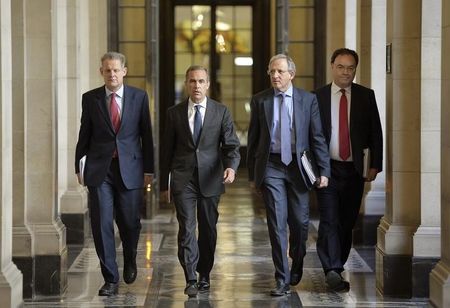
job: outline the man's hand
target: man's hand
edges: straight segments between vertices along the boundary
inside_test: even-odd
[[[328,178],[324,176],[321,176],[320,179],[319,185],[316,187],[320,188],[323,188],[328,186]]]
[[[366,182],[370,182],[375,180],[378,173],[378,169],[374,168],[370,168],[368,171],[368,172],[367,176],[365,180]]]
[[[225,184],[229,184],[234,182],[235,176],[235,171],[231,168],[226,168],[224,172],[223,183]]]

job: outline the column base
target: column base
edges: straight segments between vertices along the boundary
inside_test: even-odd
[[[23,289],[22,291],[24,300],[25,299],[29,299],[33,298],[33,275],[34,261],[33,257],[13,257],[12,260],[16,265],[18,269],[22,272],[23,278]]]
[[[439,258],[433,258],[413,257],[412,262],[412,297],[417,298],[429,298],[430,278],[430,273],[435,266],[439,260]]]
[[[407,298],[411,298],[412,290],[411,282],[412,280],[412,263],[410,255],[386,255],[378,246],[376,249],[376,273],[377,278],[376,285],[378,291],[382,294],[386,296],[400,297]]]
[[[430,277],[430,294],[429,298],[431,303],[436,307],[450,307],[450,267],[441,260],[437,264],[431,272]]]
[[[376,245],[377,241],[377,228],[380,222],[382,215],[366,215],[360,214],[353,230],[353,244],[356,245],[372,246]]]
[[[0,291],[1,307],[21,307],[23,302],[22,289],[22,275],[13,262],[9,262],[9,264],[4,267],[0,273]]]
[[[87,210],[85,210],[84,213],[61,213],[61,219],[66,228],[66,242],[69,246],[71,244],[80,245],[84,245],[85,241],[90,235],[90,227],[89,214]]]
[[[65,247],[60,255],[39,255],[35,256],[35,282],[34,287],[36,296],[61,295],[66,291],[67,285],[67,247]]]

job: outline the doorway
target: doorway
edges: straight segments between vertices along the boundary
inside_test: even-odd
[[[269,0],[211,1],[198,1],[172,0],[162,3],[160,19],[161,23],[161,62],[160,105],[163,116],[167,108],[186,99],[184,88],[185,71],[191,64],[204,65],[209,71],[211,84],[208,96],[226,105],[232,114],[243,151],[242,156],[243,160],[241,165],[245,165],[245,152],[247,140],[251,95],[269,86],[265,71],[270,54],[270,31]]]

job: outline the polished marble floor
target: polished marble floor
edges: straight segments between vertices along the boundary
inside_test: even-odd
[[[273,269],[264,211],[260,199],[250,193],[245,179],[238,179],[236,183],[228,187],[227,192],[222,198],[219,206],[218,241],[215,266],[211,275],[211,289],[209,293],[200,294],[195,298],[188,299],[183,293],[185,284],[182,270],[177,260],[176,237],[178,227],[173,209],[169,208],[158,211],[152,219],[144,220],[138,252],[138,278],[133,285],[120,284],[119,295],[107,298],[97,296],[98,290],[103,283],[98,262],[92,242],[88,242],[84,247],[70,247],[70,266],[68,270],[68,287],[64,297],[40,298],[25,302],[25,307],[158,307],[215,308],[250,307],[264,308],[313,307],[429,307],[428,301],[390,298],[384,298],[377,294],[375,287],[375,257],[373,247],[355,247],[352,251],[343,276],[351,282],[351,289],[349,293],[339,293],[327,291],[322,270],[315,249],[318,221],[312,218],[303,278],[300,284],[292,289],[292,294],[274,299],[268,292],[274,286]],[[121,247],[118,243],[118,263],[122,267]]]

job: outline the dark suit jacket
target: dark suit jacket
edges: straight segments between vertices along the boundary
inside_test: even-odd
[[[378,171],[382,171],[383,146],[382,132],[379,114],[373,90],[354,83],[352,83],[351,90],[350,124],[350,132],[351,148],[355,167],[359,174],[363,174],[363,148],[370,148],[371,159],[370,167],[378,169]],[[330,142],[331,128],[331,83],[315,91],[318,100],[324,133],[328,146]]]
[[[294,87],[293,90],[293,110],[296,140],[295,145],[296,157],[300,172],[307,187],[310,186],[303,168],[301,168],[301,155],[304,150],[309,150],[314,154],[321,176],[330,177],[330,169],[329,154],[323,134],[319,113],[318,104],[315,95]],[[259,187],[262,183],[270,153],[271,135],[271,128],[273,124],[273,105],[274,89],[270,88],[259,93],[253,96],[251,103],[251,116],[248,137],[248,146],[247,161],[249,172],[249,180],[254,182]]]
[[[145,91],[125,85],[122,104],[121,125],[117,135],[114,131],[105,99],[106,92],[104,86],[94,89],[83,94],[82,99],[82,110],[81,123],[75,157],[75,173],[79,172],[79,161],[83,156],[87,155],[84,177],[84,185],[96,187],[102,183],[109,168],[114,150],[117,144],[120,169],[123,182],[127,189],[135,189],[143,187],[143,181],[144,173],[154,173],[153,144],[148,97]]]
[[[198,169],[200,191],[204,197],[218,196],[224,192],[223,177],[224,168],[231,168],[236,171],[240,162],[239,143],[234,127],[232,118],[226,106],[208,98],[206,111],[197,148],[194,143],[188,120],[188,100],[183,102],[168,109],[164,138],[161,143],[163,147],[163,155],[161,159],[161,191],[168,190],[168,183],[169,171],[171,174],[171,194],[181,193],[193,175],[196,164]]]

